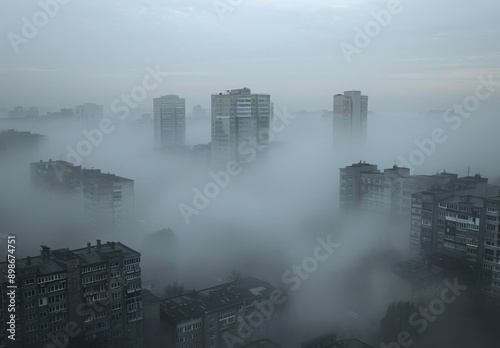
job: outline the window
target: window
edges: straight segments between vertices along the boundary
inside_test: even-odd
[[[26,331],[27,332],[31,332],[36,331],[36,325],[30,325],[32,326],[27,326]]]
[[[31,285],[35,283],[35,279],[33,278],[29,279],[28,279],[24,281],[24,285]]]
[[[26,303],[24,306],[25,310],[26,309],[34,308],[35,306],[35,302],[29,302],[31,303]]]
[[[28,290],[30,291],[25,291],[24,294],[25,297],[31,297],[35,295],[36,293],[36,291],[34,290]]]
[[[25,317],[27,321],[33,320],[36,319],[37,315],[36,317],[36,313],[30,313],[32,314],[27,314]]]

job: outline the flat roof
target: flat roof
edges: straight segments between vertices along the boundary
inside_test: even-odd
[[[161,308],[162,312],[177,322],[191,318],[201,316],[205,313],[211,312],[234,306],[239,303],[252,301],[260,298],[264,296],[269,296],[274,288],[268,283],[251,277],[232,282],[218,285],[213,287],[167,299],[162,301]]]

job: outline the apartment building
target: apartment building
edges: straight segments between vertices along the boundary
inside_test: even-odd
[[[272,117],[272,105],[269,94],[252,94],[249,88],[236,89],[229,90],[224,93],[213,94],[211,99],[212,127],[212,139],[211,143],[212,153],[212,160],[215,166],[225,166],[229,160],[244,163],[249,160],[249,152],[269,144],[270,138],[270,124]]]
[[[366,141],[367,131],[368,98],[366,95],[362,95],[360,91],[345,91],[344,94],[336,94],[333,98],[333,127],[334,143],[337,147],[353,149],[362,147]]]
[[[118,232],[134,220],[134,181],[113,174],[103,173],[98,169],[85,169],[65,161],[54,161],[50,160],[46,162],[41,161],[30,164],[32,186],[52,193],[65,193],[73,195],[76,200],[76,206],[84,220],[89,226]]]
[[[265,325],[264,321],[260,326],[253,328],[253,334],[242,336],[237,332],[242,320],[249,320],[248,318],[254,316],[253,320],[257,320],[258,314],[267,320],[266,316],[256,307],[256,303],[272,298],[274,288],[266,282],[253,278],[245,278],[238,281],[220,285],[199,291],[189,293],[163,301],[161,305],[161,315],[163,328],[168,334],[170,347],[182,348],[209,347],[213,348],[232,347],[236,342],[249,340],[258,338],[260,333],[265,334]],[[276,303],[274,309],[269,315],[275,316],[279,309]],[[227,344],[228,340],[233,343]]]
[[[2,292],[0,318],[1,325],[0,336],[0,346],[9,346],[15,343],[19,347],[91,347],[96,348],[121,347],[142,348],[142,307],[140,253],[118,242],[108,242],[103,244],[97,239],[97,244],[93,246],[88,242],[87,247],[75,250],[63,249],[52,250],[46,246],[42,246],[40,256],[16,260],[16,342],[7,340],[6,324],[10,313],[6,310],[10,300],[7,296],[7,262],[0,263]]]
[[[157,148],[176,149],[185,145],[186,131],[185,99],[175,95],[168,95],[153,99],[154,115],[154,135],[155,145]]]
[[[410,247],[411,257],[421,257],[429,259],[435,257],[443,258],[474,272],[478,284],[486,296],[494,302],[500,303],[500,235],[499,231],[500,219],[500,187],[491,185],[485,190],[479,190],[475,195],[468,192],[438,189],[417,193],[412,196],[411,234]]]
[[[412,194],[433,188],[442,188],[446,190],[453,190],[467,192],[482,192],[488,189],[488,179],[478,175],[459,178],[457,174],[443,172],[430,175],[411,175],[408,168],[395,166],[382,171],[375,165],[360,161],[360,162],[340,169],[340,210],[345,211],[359,210],[389,214],[396,217],[410,218]]]

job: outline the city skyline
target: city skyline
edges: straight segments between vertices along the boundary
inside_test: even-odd
[[[25,0],[0,3],[0,244],[0,346],[8,348],[244,348],[364,347],[368,348],[495,347],[500,340],[500,166],[495,156],[500,148],[500,71],[498,46],[500,3],[492,1],[431,0],[162,0],[118,1]]]

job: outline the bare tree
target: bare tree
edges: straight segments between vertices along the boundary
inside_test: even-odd
[[[178,284],[176,280],[175,282],[170,284],[164,288],[164,295],[167,299],[168,298],[179,296],[185,293],[184,289],[184,285]]]
[[[235,269],[233,269],[228,277],[231,282],[240,280],[242,277],[242,275],[240,271]]]

